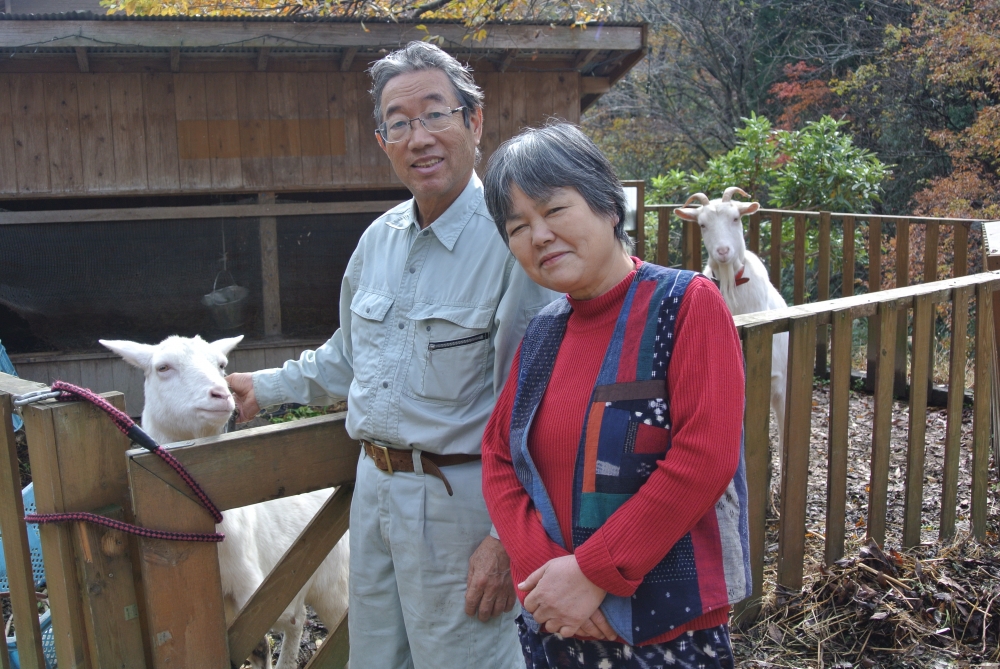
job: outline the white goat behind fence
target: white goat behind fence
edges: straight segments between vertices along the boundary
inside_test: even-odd
[[[99,341],[106,347],[119,355],[127,362],[143,370],[145,402],[141,426],[160,445],[221,434],[236,405],[223,376],[228,356],[243,336],[207,342],[199,337],[190,338],[171,336],[155,346],[128,341]],[[227,537],[218,545],[222,586],[226,601],[227,625],[233,619],[295,539],[334,491],[329,489],[228,510],[217,529]],[[305,604],[312,606],[331,634],[348,607],[348,537],[346,533],[271,628],[284,636],[276,669],[292,669],[298,666],[298,652],[306,616]],[[271,654],[266,638],[254,651],[251,662],[255,669],[271,668]],[[234,476],[253,476],[253,472],[233,471]]]
[[[724,299],[733,316],[787,307],[786,301],[770,282],[766,268],[757,255],[746,249],[741,216],[752,214],[759,209],[759,203],[731,200],[734,194],[750,197],[738,187],[729,187],[720,199],[710,200],[702,193],[693,194],[676,213],[681,219],[698,223],[708,256],[708,263],[702,273],[717,282]],[[778,454],[782,453],[783,432],[785,420],[786,384],[788,333],[778,333],[772,339],[772,358],[770,406],[775,415],[778,432]],[[688,207],[694,201],[698,201],[700,206]]]

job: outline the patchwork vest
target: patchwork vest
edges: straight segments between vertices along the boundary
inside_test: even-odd
[[[676,320],[684,293],[696,273],[641,264],[625,298],[598,376],[584,422],[574,473],[572,523],[572,542],[579,547],[644,484],[671,447],[670,401],[666,381],[674,342]],[[645,577],[631,598],[607,594],[600,608],[621,639],[633,646],[647,642],[705,613],[742,600],[751,594],[745,465],[742,438],[738,470],[721,498]],[[549,496],[528,451],[528,437],[534,417],[549,381],[572,308],[565,298],[548,305],[530,323],[522,342],[510,431],[510,446],[515,472],[537,508],[548,537],[564,548],[561,531]],[[523,615],[530,629],[537,631],[539,626],[525,610]]]

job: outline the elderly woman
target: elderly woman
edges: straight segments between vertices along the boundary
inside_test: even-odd
[[[733,667],[727,623],[730,605],[750,595],[742,428],[744,381],[740,344],[729,312],[716,286],[699,274],[656,266],[629,255],[630,242],[624,230],[625,195],[611,165],[590,140],[572,125],[562,124],[527,131],[503,144],[488,162],[484,195],[499,232],[524,270],[536,283],[566,295],[541,311],[530,324],[486,430],[483,445],[483,490],[492,520],[507,551],[524,610],[517,623],[527,668],[562,668]]]

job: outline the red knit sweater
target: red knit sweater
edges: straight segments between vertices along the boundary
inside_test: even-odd
[[[573,550],[582,572],[595,584],[614,595],[630,597],[646,575],[719,499],[734,476],[738,464],[744,402],[744,377],[740,342],[721,294],[707,278],[694,278],[685,293],[676,324],[677,335],[667,379],[672,425],[672,448],[637,494],[617,510],[591,538]],[[565,545],[571,546],[573,472],[587,406],[622,304],[635,272],[607,293],[590,300],[569,300],[573,308],[546,392],[534,418],[528,441],[529,452],[554,505]],[[539,516],[514,471],[509,448],[509,426],[516,386],[519,351],[485,431],[483,443],[483,490],[489,512],[509,556],[515,585],[548,561],[568,553],[547,537]],[[728,622],[728,607],[710,612],[647,643],[664,643],[686,631],[713,627]],[[517,591],[522,604],[527,593]]]

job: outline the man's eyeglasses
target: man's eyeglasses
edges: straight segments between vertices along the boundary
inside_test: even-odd
[[[395,119],[384,122],[378,127],[377,132],[386,143],[397,143],[407,138],[411,132],[413,121],[419,121],[426,131],[433,133],[438,133],[453,127],[453,115],[459,112],[463,112],[463,119],[468,107],[461,106],[451,109],[446,108],[428,111],[413,119]]]

